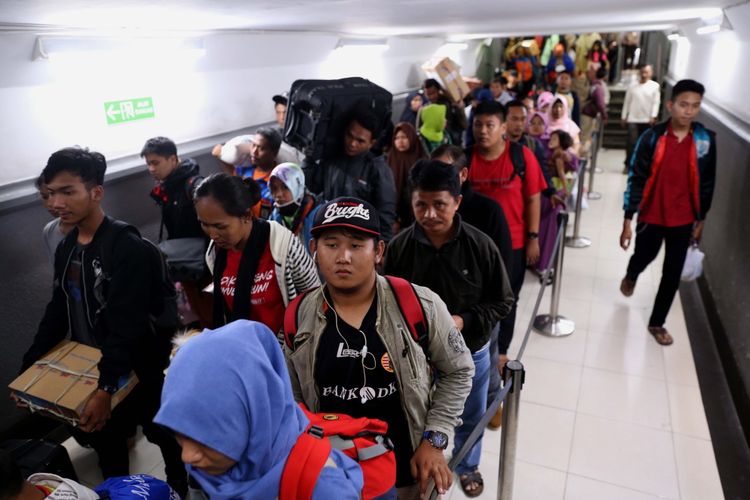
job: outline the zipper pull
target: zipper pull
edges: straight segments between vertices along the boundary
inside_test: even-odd
[[[409,348],[407,347],[405,347],[402,352],[402,357],[405,358],[407,357],[408,352]]]

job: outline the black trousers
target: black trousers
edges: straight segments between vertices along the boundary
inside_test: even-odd
[[[516,318],[517,305],[520,291],[524,282],[526,267],[526,263],[525,248],[513,250],[512,257],[512,266],[508,271],[510,283],[514,296],[514,302],[510,312],[507,316],[500,321],[500,329],[498,341],[498,351],[501,356],[506,354],[513,337],[514,329]]]
[[[174,437],[169,431],[152,422],[160,404],[162,382],[158,377],[154,380],[140,381],[130,394],[112,411],[111,418],[101,430],[90,433],[84,432],[77,428],[72,429],[72,434],[80,444],[90,446],[97,452],[100,468],[105,479],[112,477],[130,475],[127,440],[136,425],[141,425],[146,439],[160,447],[164,461],[168,483],[180,493],[187,487],[187,473],[181,458],[181,449]],[[146,473],[150,471],[133,471],[133,473]]]
[[[649,123],[627,123],[626,153],[625,162],[625,167],[629,166],[632,154],[638,139],[642,133],[651,127]]]
[[[687,251],[690,245],[692,234],[692,224],[674,227],[668,227],[638,222],[636,228],[635,251],[629,262],[626,277],[631,280],[636,281],[639,275],[656,257],[664,240],[665,246],[665,255],[661,278],[652,313],[649,322],[649,326],[662,327],[679,286],[682,271]]]

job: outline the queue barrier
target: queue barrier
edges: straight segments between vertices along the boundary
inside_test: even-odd
[[[593,201],[600,200],[602,196],[601,192],[594,191],[594,182],[595,174],[604,172],[603,170],[597,166],[598,160],[598,155],[603,141],[604,123],[600,116],[597,118],[598,126],[592,137],[592,162],[589,174],[587,199]]]

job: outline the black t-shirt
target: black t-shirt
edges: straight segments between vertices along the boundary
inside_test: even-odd
[[[397,486],[407,486],[414,483],[410,470],[410,462],[413,452],[408,426],[401,404],[397,380],[386,348],[376,330],[377,301],[376,297],[364,318],[360,329],[356,329],[339,318],[331,307],[326,312],[327,325],[320,339],[314,376],[320,393],[320,411],[345,414],[356,418],[363,417],[382,420],[388,424],[388,436],[394,444],[397,464]],[[363,361],[362,355],[365,344],[367,348]],[[325,291],[329,304],[333,302]]]
[[[98,347],[87,315],[83,286],[83,256],[89,245],[82,245],[77,243],[70,260],[65,278],[66,286],[70,308],[70,322],[72,329],[71,336],[72,340],[89,346]]]

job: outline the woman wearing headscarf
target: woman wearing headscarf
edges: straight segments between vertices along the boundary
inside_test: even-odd
[[[406,106],[399,121],[408,123],[415,127],[416,127],[418,112],[425,105],[430,103],[428,101],[421,91],[415,91],[409,93],[406,99]]]
[[[540,249],[540,261],[536,264],[536,268],[539,272],[543,272],[549,264],[557,232],[557,214],[565,208],[564,200],[557,195],[549,196],[541,196],[539,235],[538,234]],[[527,123],[527,133],[536,138],[543,144],[545,151],[545,161],[546,163],[552,154],[549,147],[550,137],[550,131],[548,125],[548,115],[539,111],[537,111],[529,115]]]
[[[431,104],[423,107],[420,111],[419,118],[421,125],[419,132],[425,150],[428,154],[441,145],[451,143],[450,134],[445,134],[447,106],[441,104]]]
[[[295,402],[285,361],[276,338],[268,328],[257,322],[239,320],[218,329],[205,331],[186,342],[177,352],[169,368],[162,393],[161,407],[153,421],[172,430],[182,448],[182,457],[188,471],[212,500],[237,499],[273,499],[279,496],[280,482],[287,458],[298,438],[307,428],[308,420]],[[333,450],[315,485],[313,499],[358,499],[363,485],[362,473],[357,464],[337,450]]]
[[[540,93],[537,99],[537,104],[536,109],[544,113],[548,113],[549,108],[554,100],[554,93],[547,91]]]
[[[548,121],[547,114],[541,111],[534,111],[528,115],[526,130],[528,134],[541,142],[545,150],[545,162],[549,152],[548,146],[549,136]]]
[[[566,132],[570,135],[574,142],[573,150],[577,153],[580,145],[580,129],[570,117],[568,110],[567,100],[559,96],[553,98],[553,102],[548,111],[548,132],[550,133],[556,130],[562,130]]]
[[[423,145],[413,125],[405,122],[399,122],[394,129],[393,142],[387,158],[387,162],[393,172],[394,179],[397,195],[397,221],[401,228],[408,226],[413,222],[409,192],[407,187],[408,173],[416,161],[427,158]]]
[[[270,219],[279,223],[296,235],[309,253],[309,242],[311,238],[311,231],[314,218],[320,205],[314,195],[306,189],[304,173],[299,165],[292,163],[282,163],[274,168],[270,175],[270,190],[275,204]]]

